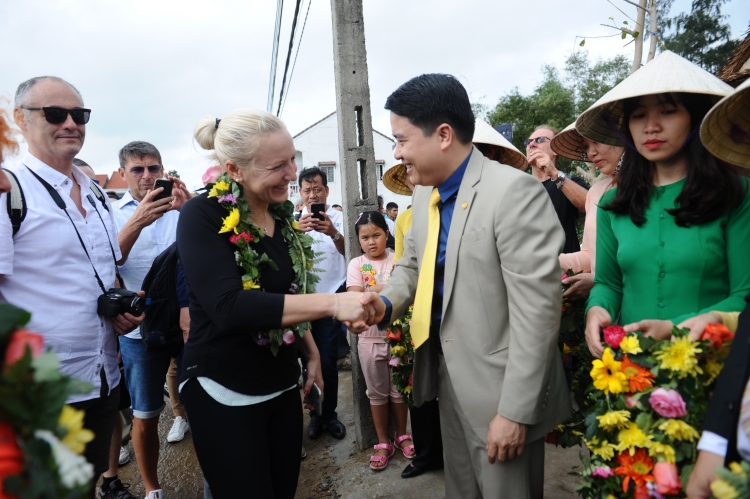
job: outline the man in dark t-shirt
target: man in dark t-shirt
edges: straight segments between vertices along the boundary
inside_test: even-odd
[[[588,187],[582,180],[568,176],[558,170],[555,165],[557,156],[550,146],[551,140],[559,132],[554,127],[547,125],[540,125],[525,142],[527,158],[532,168],[532,175],[542,182],[548,193],[566,235],[566,242],[562,253],[572,253],[580,250],[577,234],[577,224],[579,211],[585,212],[585,203]]]

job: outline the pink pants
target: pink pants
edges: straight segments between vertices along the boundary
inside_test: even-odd
[[[359,338],[358,345],[359,358],[367,386],[366,392],[371,404],[375,406],[388,404],[389,399],[396,403],[403,403],[403,398],[391,381],[390,368],[388,363],[390,359],[390,346],[380,338],[363,336]]]

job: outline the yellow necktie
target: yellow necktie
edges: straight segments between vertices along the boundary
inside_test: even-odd
[[[435,269],[440,228],[440,213],[437,205],[441,201],[438,189],[434,188],[429,202],[428,215],[428,227],[427,240],[422,259],[415,299],[411,327],[411,335],[416,349],[428,339],[431,322],[433,293],[434,289]]]

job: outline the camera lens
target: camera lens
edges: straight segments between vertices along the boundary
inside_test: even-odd
[[[145,301],[142,297],[135,295],[130,304],[128,313],[136,317],[142,315],[144,311],[146,306]]]

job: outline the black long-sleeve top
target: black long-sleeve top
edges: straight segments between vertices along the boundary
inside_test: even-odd
[[[189,338],[184,351],[181,382],[193,377],[207,377],[231,390],[248,395],[267,395],[288,388],[297,382],[299,370],[295,345],[281,347],[275,358],[268,346],[258,346],[251,337],[252,332],[280,328],[284,304],[284,294],[288,294],[295,276],[288,247],[277,222],[273,237],[262,237],[257,244],[256,252],[265,252],[278,266],[278,271],[265,267],[260,270],[260,285],[263,290],[243,290],[241,278],[243,271],[236,263],[234,245],[229,242],[229,234],[219,234],[223,218],[229,214],[214,198],[208,198],[205,194],[189,200],[182,209],[177,228],[177,244],[189,291],[191,324]]]

